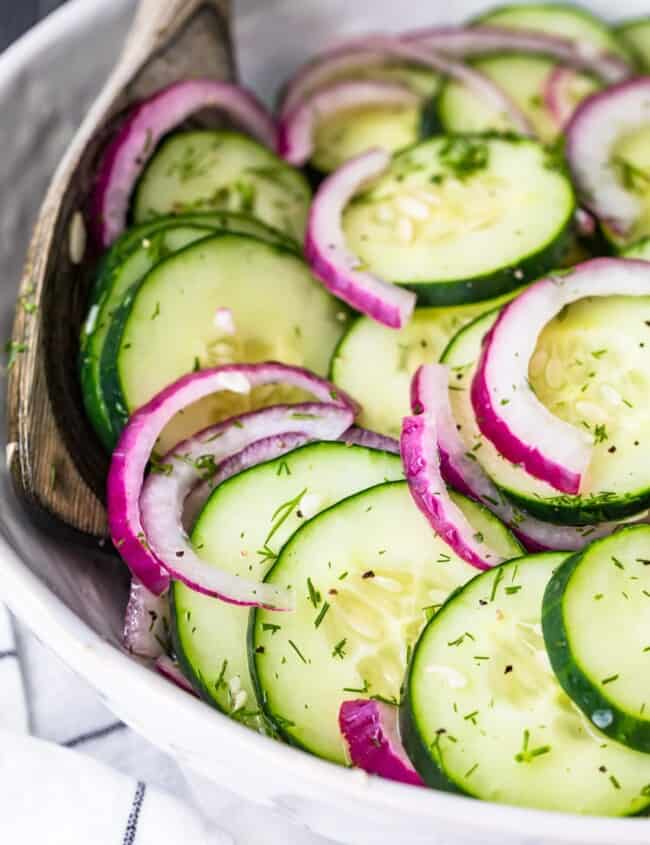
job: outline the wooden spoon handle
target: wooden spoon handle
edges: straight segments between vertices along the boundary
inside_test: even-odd
[[[165,47],[169,42],[199,11],[213,9],[219,19],[223,22],[224,30],[228,30],[230,21],[230,0],[140,0],[134,20],[128,36],[118,69],[126,73],[144,60],[147,60],[160,49]]]

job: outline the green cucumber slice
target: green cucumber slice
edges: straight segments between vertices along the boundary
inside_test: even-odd
[[[321,173],[329,173],[351,158],[375,146],[380,146],[393,152],[403,149],[432,134],[430,122],[420,108],[406,107],[376,107],[347,109],[318,123],[315,134],[315,149],[310,164]],[[399,83],[422,95],[426,103],[436,94],[440,86],[440,75],[426,69],[399,63],[389,63],[380,65],[373,64],[354,72],[343,72],[332,77],[331,82],[346,80],[370,80]]]
[[[191,243],[219,230],[252,235],[268,242],[287,246],[291,243],[285,236],[254,219],[232,213],[225,212],[184,217],[164,218],[142,225],[131,231],[110,250],[100,269],[92,296],[87,318],[81,333],[80,360],[82,395],[86,411],[99,437],[107,449],[111,449],[114,443],[110,413],[105,402],[101,383],[100,366],[103,349],[110,328],[113,315],[119,308],[131,287],[137,284],[160,260]]]
[[[323,376],[327,371],[329,360],[350,315],[312,276],[306,264],[293,251],[239,234],[218,234],[182,249],[154,267],[140,284],[130,290],[112,322],[101,358],[102,389],[110,415],[115,439],[131,413],[176,379],[195,369],[229,363],[249,363],[274,360],[305,367]],[[225,392],[192,406],[170,423],[158,447],[163,451],[218,419],[280,402],[305,400],[302,392],[280,385],[258,388],[246,396]],[[230,308],[235,322],[235,335],[229,335],[214,320],[219,308]]]
[[[313,443],[300,448],[282,457],[251,468],[219,485],[205,505],[193,529],[192,540],[204,559],[234,574],[263,580],[285,542],[304,521],[307,515],[313,516],[349,495],[389,480],[402,479],[403,473],[399,456],[362,447],[336,443]],[[199,594],[176,582],[172,588],[173,619],[172,627],[175,652],[186,674],[203,697],[219,709],[259,728],[263,726],[248,665],[247,636],[250,609],[230,605]]]
[[[307,181],[301,173],[288,165],[265,147],[247,136],[231,131],[202,131],[175,133],[162,143],[147,166],[137,186],[133,203],[134,222],[145,222],[159,216],[174,213],[189,213],[223,209],[248,214],[277,229],[297,241],[302,241],[311,194]]]
[[[615,166],[618,178],[625,188],[636,194],[640,201],[641,211],[629,235],[623,237],[617,234],[604,222],[601,227],[606,237],[615,247],[622,249],[650,236],[650,122],[640,128],[624,134],[617,139],[611,150],[610,160]]]
[[[640,18],[633,20],[624,22],[616,27],[615,31],[619,41],[626,45],[637,60],[637,64],[644,73],[650,72],[650,18]]]
[[[646,753],[650,751],[650,637],[647,630],[650,610],[650,526],[628,526],[607,538],[593,543],[582,552],[571,557],[555,572],[546,589],[543,604],[543,625],[544,637],[552,666],[564,690],[593,724],[614,740]]]
[[[613,742],[595,728],[563,692],[549,664],[541,628],[542,597],[550,577],[566,557],[561,554],[528,555],[481,574],[452,596],[428,625],[417,644],[410,667],[400,722],[402,739],[411,758],[423,778],[432,786],[506,804],[583,814],[619,816],[637,814],[650,804],[650,757]]]
[[[514,292],[488,302],[442,308],[417,308],[409,323],[401,330],[388,329],[368,317],[360,317],[353,322],[339,344],[332,359],[329,376],[336,384],[356,398],[361,406],[358,424],[393,437],[399,437],[403,417],[410,412],[409,395],[411,378],[420,365],[438,361],[442,352],[457,331],[480,315],[512,298]]]
[[[351,249],[369,269],[386,279],[416,291],[420,305],[453,305],[486,300],[504,294],[558,264],[569,240],[575,203],[573,190],[558,159],[536,142],[507,136],[438,136],[395,156],[387,173],[366,193],[352,202],[344,214],[343,227]]]
[[[650,261],[650,237],[641,240],[626,249],[621,253],[622,257],[644,260]]]
[[[569,3],[552,2],[542,3],[504,5],[491,10],[475,19],[474,23],[478,24],[537,31],[575,40],[621,56],[630,59],[630,52],[602,20],[586,9]]]
[[[412,145],[425,135],[422,131],[422,112],[420,106],[384,105],[344,109],[329,117],[318,122],[314,135],[314,152],[309,163],[321,173],[330,173],[350,159],[374,147],[379,146],[393,153]]]
[[[517,505],[539,518],[558,523],[578,525],[632,517],[650,506],[650,468],[642,458],[650,442],[650,422],[646,409],[646,382],[650,352],[650,297],[600,297],[583,299],[571,305],[546,326],[539,340],[529,371],[530,382],[538,397],[552,412],[570,423],[587,428],[595,437],[594,455],[587,476],[585,490],[580,496],[560,495],[549,485],[536,479],[500,456],[489,441],[480,434],[474,418],[469,389],[479,355],[482,339],[496,318],[496,312],[483,316],[459,333],[444,353],[442,361],[450,366],[454,374],[450,401],[464,441],[496,484]]]
[[[317,755],[342,764],[347,761],[338,725],[339,706],[345,699],[375,695],[397,702],[410,650],[427,618],[452,590],[469,580],[476,570],[456,556],[433,531],[412,500],[405,481],[384,484],[345,499],[303,525],[284,546],[278,560],[265,578],[266,582],[293,586],[296,596],[296,611],[282,616],[258,609],[251,620],[251,658],[253,675],[266,716],[286,740]],[[479,506],[459,496],[456,500],[488,542],[507,556],[517,554],[517,544],[502,524]]]
[[[549,77],[558,65],[552,60],[540,56],[516,54],[505,54],[482,59],[473,63],[474,67],[501,87],[519,107],[529,120],[538,137],[546,143],[554,142],[562,131],[544,103],[544,89]],[[447,132],[463,132],[508,131],[516,128],[509,123],[507,115],[496,112],[471,90],[461,83],[449,79],[443,87],[437,101],[439,119]],[[575,96],[575,105],[602,87],[595,79],[585,74],[576,74],[572,92]]]

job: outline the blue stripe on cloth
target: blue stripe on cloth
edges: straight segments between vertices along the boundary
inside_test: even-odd
[[[124,835],[122,845],[134,845],[135,841],[140,813],[146,792],[146,785],[140,781],[137,785],[133,800]]]

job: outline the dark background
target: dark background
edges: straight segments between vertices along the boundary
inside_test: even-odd
[[[64,0],[0,0],[0,51],[4,50],[7,46],[40,19],[64,3]]]

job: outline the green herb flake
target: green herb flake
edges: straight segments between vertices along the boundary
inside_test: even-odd
[[[327,613],[330,608],[330,604],[328,602],[324,602],[314,622],[314,627],[317,628],[320,626]]]
[[[309,576],[307,579],[307,585],[308,589],[309,599],[316,610],[320,606],[322,599],[321,594],[314,586],[312,581]]]
[[[343,637],[334,647],[332,651],[331,656],[334,658],[344,659],[345,655],[345,648],[347,643],[347,639]]]
[[[270,623],[262,623],[262,630],[266,632],[271,632],[272,637],[277,631],[281,630],[281,626],[276,624]]]
[[[307,661],[293,640],[288,640],[288,642],[290,646],[298,656],[301,661],[305,664],[307,664]]]
[[[603,679],[601,682],[602,685],[606,685],[615,681],[619,678],[619,674],[614,674]]]

